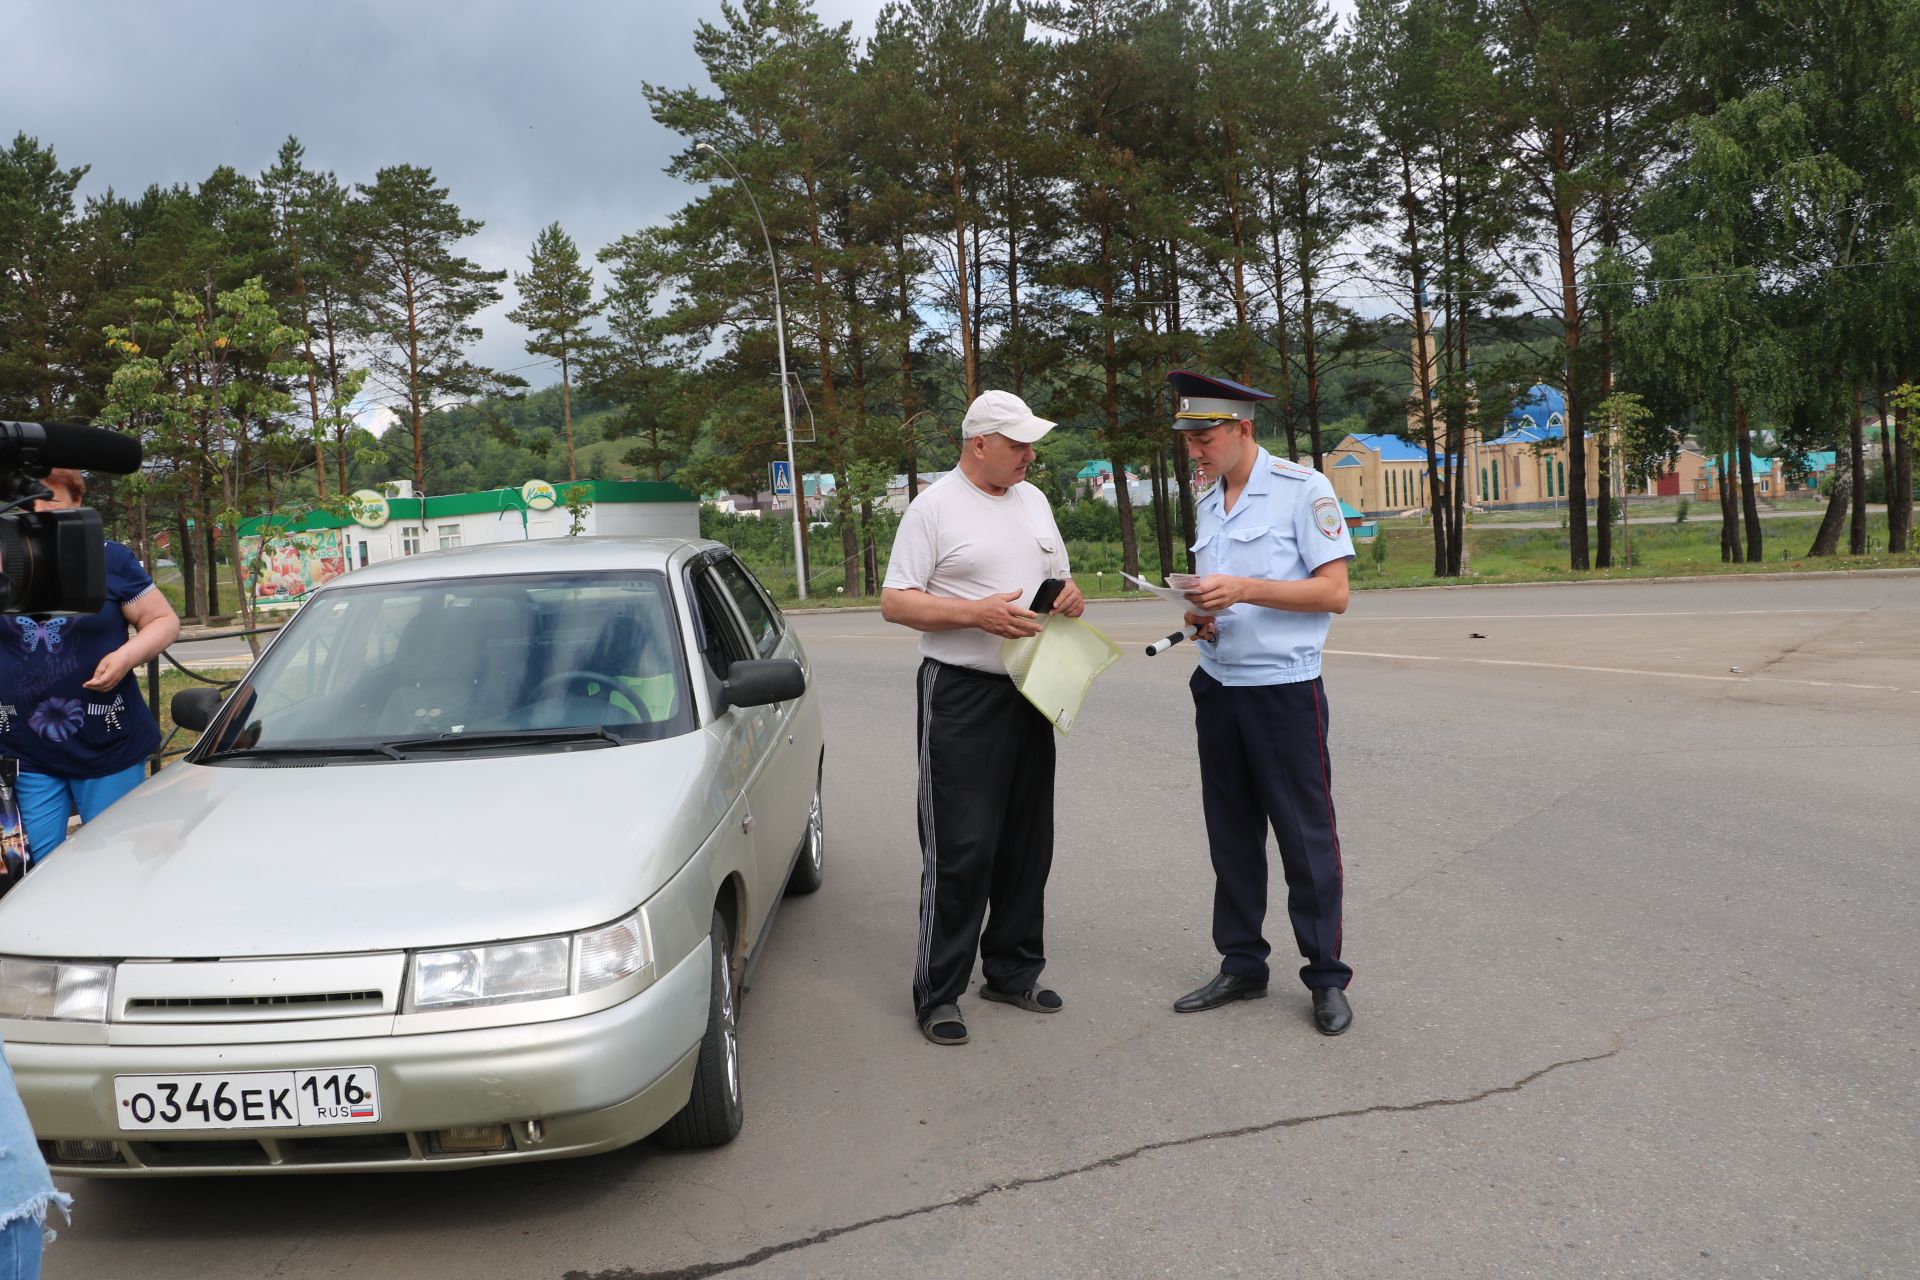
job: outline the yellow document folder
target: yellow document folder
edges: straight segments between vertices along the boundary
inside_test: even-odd
[[[1005,641],[1001,656],[1017,688],[1063,735],[1069,732],[1095,678],[1118,658],[1121,651],[1106,635],[1080,619],[1061,615],[1050,615],[1038,636]]]

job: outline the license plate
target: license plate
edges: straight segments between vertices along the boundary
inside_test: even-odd
[[[239,1129],[346,1125],[376,1123],[380,1117],[376,1070],[368,1065],[307,1070],[120,1076],[114,1078],[119,1125],[123,1131]]]

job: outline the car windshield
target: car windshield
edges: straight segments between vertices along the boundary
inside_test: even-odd
[[[692,728],[685,671],[668,583],[659,573],[628,571],[472,578],[337,589],[319,597],[299,613],[234,694],[216,729],[195,755],[202,760],[284,757],[304,751],[373,760],[401,758],[436,750],[538,748],[554,744],[614,744],[676,735]]]

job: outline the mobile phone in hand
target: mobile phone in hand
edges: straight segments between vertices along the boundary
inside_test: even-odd
[[[1034,613],[1044,615],[1050,613],[1059,595],[1064,588],[1064,581],[1056,578],[1048,578],[1041,583],[1028,607]]]

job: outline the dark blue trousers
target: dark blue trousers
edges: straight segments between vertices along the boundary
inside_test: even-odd
[[[1342,871],[1327,749],[1328,713],[1321,680],[1262,686],[1225,686],[1198,667],[1189,682],[1195,704],[1204,811],[1216,884],[1212,935],[1225,973],[1267,981],[1270,948],[1263,935],[1268,889],[1267,829],[1272,826],[1288,889],[1288,909],[1298,950],[1306,961],[1299,975],[1308,988],[1347,987],[1353,971],[1341,959]]]

